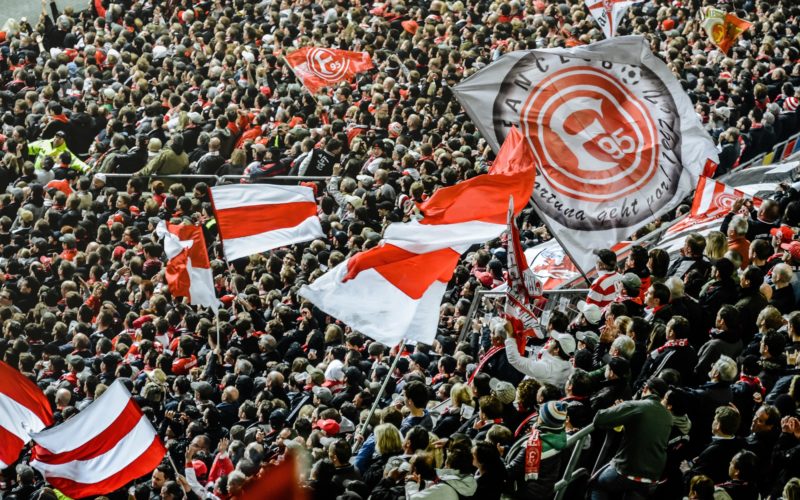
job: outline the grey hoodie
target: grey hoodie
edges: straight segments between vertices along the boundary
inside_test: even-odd
[[[473,475],[461,475],[457,471],[449,469],[438,469],[437,474],[441,481],[437,483],[430,483],[422,490],[419,489],[419,484],[415,482],[407,482],[405,489],[407,499],[422,500],[459,500],[459,495],[467,497],[474,495],[477,489],[477,481]]]

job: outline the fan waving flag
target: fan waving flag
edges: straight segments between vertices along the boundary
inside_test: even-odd
[[[531,148],[537,172],[533,199],[536,210],[578,268],[585,274],[594,268],[595,260],[591,250],[611,247],[678,205],[693,189],[707,160],[718,162],[716,148],[695,113],[691,101],[667,66],[651,53],[646,38],[626,36],[569,49],[559,48],[511,52],[454,86],[454,93],[495,151],[516,125]]]
[[[166,280],[171,294],[176,297],[188,297],[191,304],[210,307],[216,311],[220,302],[216,296],[212,273],[202,229],[196,226],[188,225],[177,225],[161,221],[156,229],[156,234],[164,240],[164,248],[168,261],[165,271]]]
[[[107,494],[150,472],[157,467],[164,457],[166,450],[150,421],[145,417],[122,382],[117,380],[94,402],[74,417],[57,426],[33,435],[35,443],[30,465],[42,473],[48,483],[69,497],[76,498]]]
[[[625,14],[631,5],[642,2],[644,0],[585,0],[586,6],[592,16],[603,31],[605,37],[609,39],[615,36],[618,27]]]
[[[11,366],[0,361],[0,419],[0,470],[5,469],[17,460],[22,449],[31,439],[30,433],[38,432],[53,423],[52,410],[46,397],[39,387]]]
[[[299,294],[312,302],[325,312],[339,319],[373,339],[392,347],[404,339],[430,344],[435,337],[441,300],[461,254],[472,245],[498,237],[506,227],[505,222],[509,196],[522,208],[526,205],[533,187],[534,175],[530,152],[525,141],[517,141],[513,146],[513,168],[500,168],[509,174],[481,175],[451,187],[439,189],[430,199],[418,206],[424,218],[419,222],[395,223],[387,227],[382,244],[348,259],[307,286],[302,287]]]
[[[285,56],[286,61],[297,77],[312,94],[317,93],[320,89],[334,85],[342,81],[351,82],[356,74],[373,68],[372,60],[367,52],[356,52],[344,50],[313,47],[304,47]]]
[[[211,187],[210,192],[225,256],[229,261],[280,247],[324,237],[312,188],[304,186],[287,186],[256,184],[241,184]]]

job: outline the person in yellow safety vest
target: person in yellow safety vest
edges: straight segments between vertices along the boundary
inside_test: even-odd
[[[65,135],[63,131],[58,131],[52,139],[42,139],[28,144],[28,154],[35,157],[34,165],[36,169],[41,169],[44,158],[48,156],[57,161],[61,153],[68,152],[71,158],[70,168],[85,173],[89,171],[90,167],[69,150],[64,139]]]

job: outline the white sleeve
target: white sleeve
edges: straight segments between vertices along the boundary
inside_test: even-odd
[[[199,498],[204,499],[209,498],[209,493],[203,487],[198,480],[196,476],[195,470],[191,467],[184,468],[184,475],[192,490]]]
[[[548,364],[529,358],[523,357],[519,354],[515,339],[505,339],[505,350],[508,361],[513,367],[522,373],[533,378],[538,379],[545,378],[549,373]]]

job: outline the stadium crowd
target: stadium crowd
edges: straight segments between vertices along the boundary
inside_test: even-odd
[[[513,331],[497,314],[467,318],[476,293],[504,282],[505,241],[492,241],[466,254],[448,287],[435,343],[409,347],[390,370],[398,353],[359,334],[299,298],[296,291],[350,255],[376,246],[387,223],[409,219],[417,203],[438,189],[485,172],[494,156],[452,95],[451,86],[511,50],[588,44],[603,37],[581,0],[434,0],[430,2],[336,0],[94,1],[80,13],[43,1],[40,21],[7,23],[0,42],[0,193],[0,358],[39,384],[51,401],[58,423],[91,405],[114,380],[122,379],[166,443],[171,461],[108,498],[235,498],[258,471],[292,457],[302,463],[300,482],[312,499],[447,499],[550,498],[569,456],[568,437],[594,424],[581,463],[591,470],[606,443],[597,474],[569,485],[568,498],[800,499],[800,370],[800,312],[796,312],[800,290],[800,192],[784,185],[756,212],[739,201],[718,233],[688,236],[680,257],[637,246],[621,264],[611,250],[596,251],[598,276],[574,317],[555,310],[547,320],[548,341],[526,357],[518,354]],[[720,150],[719,176],[797,132],[800,91],[800,7],[794,1],[648,1],[632,6],[618,34],[642,34],[680,80]],[[208,188],[225,174],[231,182],[261,182],[279,174],[327,177],[313,182],[326,238],[226,263],[219,244]],[[220,301],[219,317],[171,296],[164,282],[165,257],[154,230],[161,219],[203,226]],[[300,86],[281,57],[288,50],[306,45],[368,51],[376,68],[313,98]],[[753,23],[726,56],[710,43],[698,20],[702,5],[713,4]],[[5,499],[58,498],[31,467],[28,450],[3,473],[0,491]],[[525,248],[551,238],[529,208],[519,219]],[[360,433],[383,380],[389,380],[378,410]],[[171,174],[208,175],[204,178],[155,178]]]

